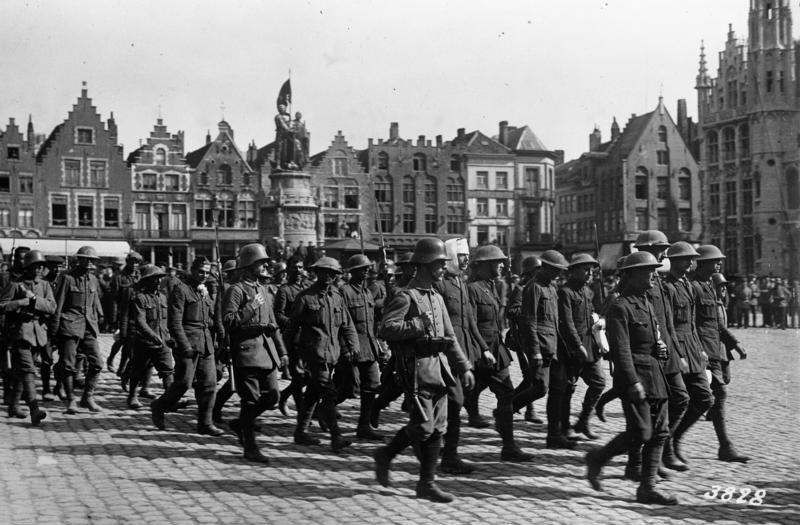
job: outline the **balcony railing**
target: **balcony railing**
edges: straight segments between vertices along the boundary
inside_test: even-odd
[[[188,237],[188,231],[184,229],[134,229],[133,234],[134,238],[139,239],[184,239]]]

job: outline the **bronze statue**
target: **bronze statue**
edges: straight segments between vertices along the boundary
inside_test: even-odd
[[[285,104],[278,104],[278,113],[275,117],[276,132],[275,149],[275,166],[280,169],[293,170],[301,170],[307,162],[309,145],[308,134],[300,112],[297,112],[293,121]]]

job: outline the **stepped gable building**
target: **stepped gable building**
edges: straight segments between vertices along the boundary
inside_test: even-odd
[[[129,209],[131,188],[113,114],[104,123],[88,95],[85,82],[79,98],[64,122],[55,127],[38,151],[36,158],[39,185],[36,195],[44,205],[40,209],[45,216],[43,226],[46,237],[58,239],[75,239],[73,244],[64,242],[64,252],[71,254],[77,246],[90,240],[101,255],[123,255],[125,250],[120,243],[102,244],[103,240],[125,241],[130,235],[125,220],[124,210]]]
[[[508,121],[500,121],[499,126],[499,134],[494,138],[509,149],[514,157],[513,181],[514,185],[514,210],[510,213],[516,227],[516,233],[512,244],[516,246],[515,263],[530,255],[537,255],[543,251],[553,247],[555,241],[554,232],[555,192],[554,174],[555,166],[563,161],[563,150],[549,150],[528,125],[518,127],[509,125]]]
[[[126,213],[126,217],[133,220],[131,241],[144,258],[154,264],[166,263],[171,266],[176,263],[186,264],[189,260],[190,232],[188,219],[192,198],[190,191],[190,177],[184,157],[184,133],[170,134],[162,118],[158,118],[146,142],[128,156],[127,161],[132,199],[131,207]]]
[[[719,62],[716,78],[710,76],[702,45],[696,85],[698,96],[698,118],[704,201],[704,240],[720,247],[728,255],[723,270],[729,274],[751,274],[784,276],[797,279],[800,266],[800,181],[798,177],[798,143],[800,135],[800,85],[797,80],[799,43],[793,39],[791,10],[788,0],[750,0],[749,35],[747,42],[738,40],[730,26],[724,49],[718,55]]]
[[[206,137],[206,144],[200,148],[186,154],[187,173],[190,179],[190,192],[194,194],[193,209],[190,213],[191,244],[189,258],[199,254],[217,260],[214,246],[217,233],[220,247],[219,259],[224,260],[236,257],[240,246],[259,241],[259,226],[257,213],[259,197],[261,190],[259,177],[234,142],[234,132],[228,123],[223,120],[218,123],[218,135],[213,141],[209,132]]]
[[[36,195],[41,189],[41,184],[35,180],[36,170],[36,137],[30,117],[24,134],[16,123],[14,118],[10,118],[5,130],[0,133],[0,231],[4,237],[40,237],[45,230],[46,216],[41,207],[37,207]]]
[[[578,251],[595,253],[594,229],[596,224],[601,249],[599,256],[603,269],[614,269],[619,256],[629,253],[631,245],[641,231],[655,229],[665,232],[670,241],[684,240],[699,242],[701,233],[699,167],[680,131],[659,97],[659,102],[654,111],[640,116],[633,115],[622,131],[614,118],[611,128],[611,141],[603,142],[600,130],[595,128],[589,137],[589,150],[578,158],[556,167],[555,173],[558,240],[567,254]]]
[[[327,149],[310,157],[306,170],[312,176],[311,186],[320,207],[317,220],[317,246],[322,245],[346,238],[353,238],[364,235],[364,240],[376,237],[373,230],[374,225],[375,209],[373,197],[375,192],[368,173],[362,162],[366,156],[350,146],[340,130]]]

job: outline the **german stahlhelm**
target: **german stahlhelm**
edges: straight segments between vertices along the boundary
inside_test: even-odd
[[[446,252],[445,246],[443,241],[437,238],[431,237],[427,237],[419,240],[415,245],[413,254],[411,258],[411,263],[418,264],[426,264],[438,261],[446,261],[449,259]]]
[[[47,260],[41,251],[37,250],[31,250],[24,255],[22,267],[26,269],[34,264],[41,263],[42,265],[46,264]]]
[[[348,259],[346,265],[345,270],[348,271],[357,270],[355,269],[371,267],[372,263],[366,255],[360,254],[355,254]]]
[[[238,268],[247,268],[255,264],[269,260],[270,258],[266,251],[265,247],[259,243],[252,243],[244,246],[240,249],[238,259],[239,261]]]

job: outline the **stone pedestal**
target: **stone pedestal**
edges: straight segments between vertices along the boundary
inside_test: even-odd
[[[317,226],[318,207],[311,189],[311,175],[302,171],[274,170],[269,176],[270,186],[266,199],[262,208],[262,238],[270,240],[276,237],[282,239],[296,248],[301,240],[306,245],[317,242],[318,233]]]

